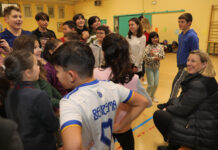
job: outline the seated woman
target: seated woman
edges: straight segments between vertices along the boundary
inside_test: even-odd
[[[156,126],[163,136],[165,141],[169,141],[169,146],[159,146],[157,150],[177,150],[180,146],[184,146],[192,149],[193,150],[216,150],[218,146],[218,107],[218,85],[215,76],[216,74],[214,68],[210,59],[207,53],[198,50],[190,52],[187,62],[187,70],[188,74],[184,81],[181,83],[182,87],[182,91],[179,97],[171,100],[170,104],[165,108],[163,110],[159,110],[154,113],[153,119]]]

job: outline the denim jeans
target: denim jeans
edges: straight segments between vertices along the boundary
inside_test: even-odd
[[[155,93],[158,86],[159,78],[159,69],[156,69],[146,68],[145,73],[146,71],[147,80],[148,84],[147,91],[149,95],[153,98]]]

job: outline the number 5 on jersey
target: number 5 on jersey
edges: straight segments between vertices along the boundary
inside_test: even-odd
[[[102,122],[101,128],[102,126],[101,131],[101,141],[106,145],[107,145],[109,148],[111,144],[112,130],[112,124],[113,122],[111,118],[108,118],[110,119],[106,122]],[[106,137],[105,132],[105,130],[108,128],[110,128],[111,134],[110,134],[108,138],[108,134]]]

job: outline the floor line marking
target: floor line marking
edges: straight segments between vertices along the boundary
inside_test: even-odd
[[[149,118],[134,128],[133,127],[133,131],[134,131],[148,122],[153,119],[153,116]]]

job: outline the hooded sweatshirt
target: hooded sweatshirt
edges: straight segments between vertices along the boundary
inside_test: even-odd
[[[190,52],[194,50],[198,50],[199,48],[199,40],[197,36],[197,33],[192,29],[188,30],[184,35],[183,32],[179,35],[179,40],[178,38],[179,44],[179,45],[177,53],[177,66],[180,67],[186,67],[187,58],[188,58]]]

